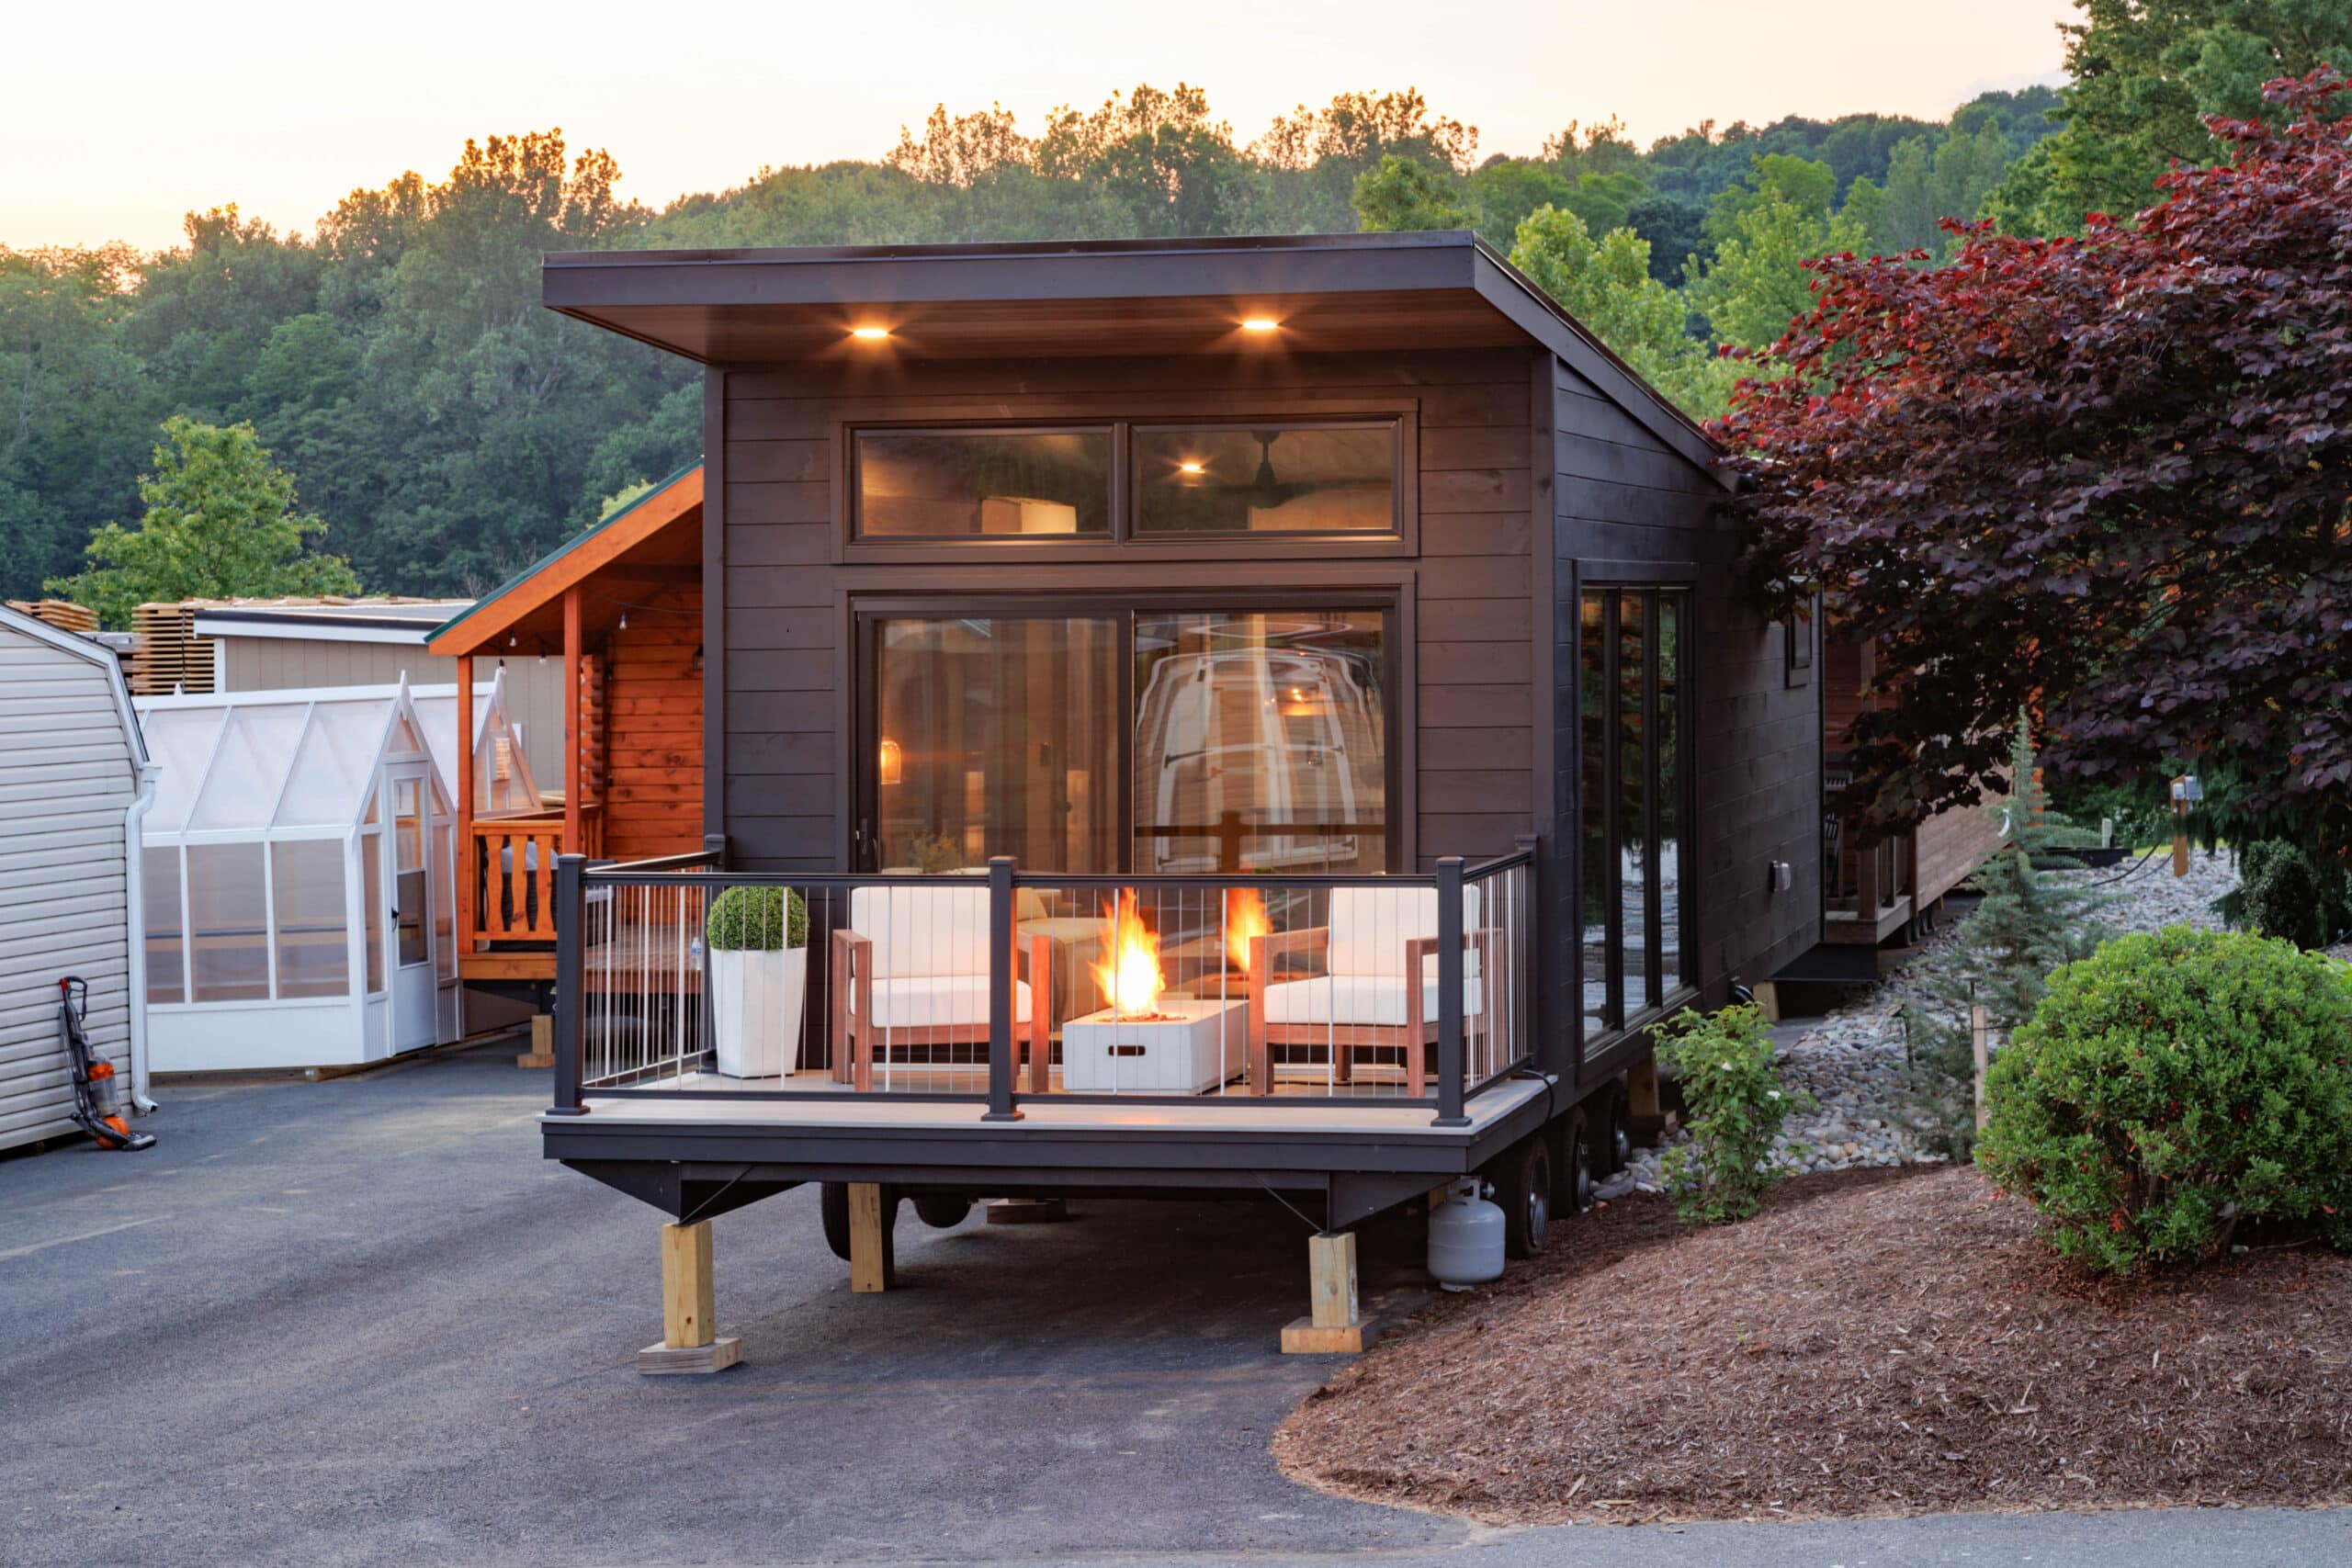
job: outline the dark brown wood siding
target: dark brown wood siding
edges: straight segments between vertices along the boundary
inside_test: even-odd
[[[1406,851],[1422,866],[1447,853],[1476,858],[1506,852],[1532,827],[1543,756],[1532,690],[1537,609],[1530,570],[1551,483],[1531,435],[1531,366],[1550,360],[1534,349],[1392,355],[918,365],[897,370],[731,369],[715,410],[724,597],[709,623],[723,640],[723,821],[732,863],[748,870],[836,870],[849,863],[850,607],[860,595],[1148,592],[1157,586],[1394,590],[1400,598],[1399,633],[1409,637],[1392,743],[1412,770],[1395,811],[1410,811]],[[845,549],[843,427],[866,423],[1195,417],[1393,412],[1407,419],[1409,549],[1392,540],[1323,547],[1274,537],[1214,547],[1025,550],[1017,556],[988,546],[870,551]]]
[[[1736,538],[1723,508],[1724,491],[1713,479],[1669,448],[1564,364],[1553,378],[1555,583],[1553,784],[1544,836],[1558,852],[1547,886],[1553,1018],[1573,1017],[1577,953],[1577,593],[1584,582],[1685,582],[1690,586],[1696,849],[1691,863],[1697,922],[1695,974],[1704,1005],[1720,1005],[1734,983],[1754,984],[1768,977],[1817,938],[1821,720],[1818,685],[1806,675],[1791,683],[1781,631],[1738,589]],[[1790,863],[1794,886],[1771,891],[1771,862]]]

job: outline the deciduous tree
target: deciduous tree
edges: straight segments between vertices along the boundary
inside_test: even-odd
[[[165,441],[153,449],[153,470],[138,480],[145,513],[135,529],[108,524],[88,544],[89,570],[48,583],[50,590],[95,608],[108,626],[125,627],[138,604],[193,598],[358,593],[358,580],[343,559],[308,553],[302,541],[326,531],[322,519],[295,511],[294,478],[274,465],[250,425],[213,426],[175,415],[164,423]]]
[[[2268,89],[2284,124],[2209,119],[2228,161],[2165,175],[2162,200],[2136,228],[2097,222],[2084,239],[2028,240],[1977,231],[1945,267],[1837,256],[1815,265],[1820,302],[1772,352],[1788,379],[1746,384],[1722,430],[1752,487],[1742,502],[1760,580],[1786,604],[1820,592],[1850,637],[1876,642],[1882,704],[1858,721],[1858,805],[1876,827],[1894,827],[1996,787],[2007,717],[2026,705],[2044,726],[2046,764],[2095,779],[2182,761],[2234,781],[2235,837],[2288,836],[2339,859],[2352,847],[2352,154],[2339,75],[2325,71]]]

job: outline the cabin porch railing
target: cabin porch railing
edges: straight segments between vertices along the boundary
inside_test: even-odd
[[[878,1096],[968,1102],[978,1115],[1015,1119],[1023,1102],[1074,1100],[1382,1104],[1425,1107],[1440,1123],[1459,1123],[1476,1093],[1532,1062],[1536,902],[1532,852],[1525,851],[1473,866],[1453,858],[1414,874],[1071,875],[1026,873],[1001,858],[978,875],[749,874],[669,864],[607,865],[563,855],[549,894],[557,951],[557,1111],[576,1111],[583,1095],[849,1100]],[[792,899],[806,911],[806,942],[797,950],[713,953],[708,941],[713,903],[737,888],[763,923]]]
[[[593,805],[582,810],[582,844],[567,846],[561,809],[506,813],[468,820],[462,827],[458,874],[471,883],[466,931],[459,938],[468,951],[480,942],[549,943],[555,941],[555,873],[557,859],[571,850],[593,856],[602,850],[601,814]]]

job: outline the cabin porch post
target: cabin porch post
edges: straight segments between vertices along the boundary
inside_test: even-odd
[[[661,1235],[663,1340],[639,1352],[639,1371],[650,1374],[716,1372],[741,1360],[741,1343],[738,1337],[715,1336],[711,1221],[705,1220],[688,1224],[663,1224]]]
[[[453,939],[457,945],[458,970],[462,987],[466,957],[473,952],[472,933],[475,928],[473,900],[475,845],[470,832],[476,817],[472,690],[475,660],[472,654],[456,655],[457,798],[452,804],[457,824],[454,839],[457,853]]]
[[[565,767],[563,824],[563,848],[565,853],[588,854],[582,832],[582,604],[577,584],[565,591],[563,603],[564,737]]]

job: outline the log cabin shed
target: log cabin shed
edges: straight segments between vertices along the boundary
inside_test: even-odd
[[[564,858],[556,895],[557,1083],[545,1151],[667,1212],[664,1364],[724,1365],[708,1328],[708,1216],[804,1181],[826,1182],[828,1227],[860,1288],[881,1288],[899,1196],[936,1224],[973,1199],[1113,1192],[1278,1196],[1322,1215],[1301,1348],[1350,1342],[1349,1225],[1472,1172],[1494,1178],[1522,1252],[1617,1152],[1651,1091],[1646,1024],[1768,977],[1819,936],[1821,708],[1774,625],[1739,593],[1717,451],[1706,436],[1474,235],[1447,232],[1233,240],[549,254],[545,303],[704,367],[704,465],[663,491],[542,566],[548,591],[514,584],[434,637],[435,652],[565,649],[589,660],[633,613],[692,655],[698,735],[662,728],[675,804],[663,859]],[[728,999],[714,903],[737,892],[806,908],[805,981]],[[675,726],[681,703],[575,705],[574,767],[628,749],[638,718]],[[724,1041],[780,994],[789,1039],[778,1068],[729,1068]]]

